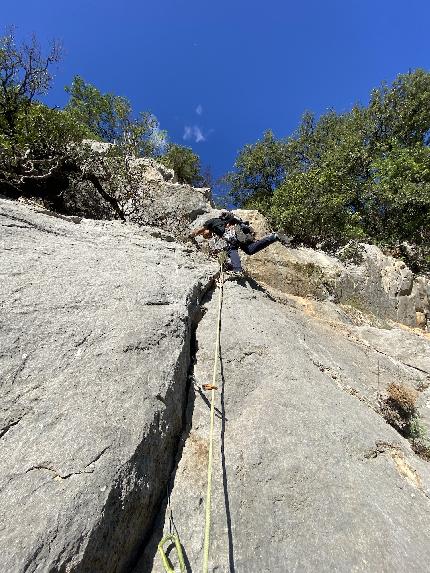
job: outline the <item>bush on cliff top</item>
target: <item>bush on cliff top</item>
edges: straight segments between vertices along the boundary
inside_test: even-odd
[[[339,245],[351,239],[368,240],[384,244],[395,245],[406,241],[419,246],[422,267],[430,268],[430,74],[422,69],[398,77],[390,87],[385,84],[373,91],[367,107],[356,105],[347,113],[327,112],[318,119],[311,113],[306,113],[296,133],[291,137],[278,139],[269,131],[255,144],[245,146],[239,153],[235,163],[235,170],[226,176],[231,198],[237,205],[258,209],[271,219],[272,223],[296,235],[298,240],[312,246],[321,243],[328,245]]]
[[[45,55],[35,37],[29,42],[16,43],[13,29],[0,39],[0,192],[15,197],[26,195],[41,197],[52,207],[58,210],[74,203],[65,196],[72,188],[76,189],[93,186],[93,193],[108,206],[84,214],[96,217],[112,213],[120,218],[124,216],[121,205],[126,204],[133,192],[139,192],[140,180],[130,166],[131,157],[153,156],[178,169],[180,181],[197,185],[202,182],[199,159],[191,150],[170,144],[163,157],[167,144],[167,134],[160,130],[157,119],[150,112],[142,112],[135,118],[130,103],[126,98],[109,93],[104,94],[77,75],[66,89],[71,97],[65,109],[52,109],[37,100],[49,91],[53,79],[51,69],[61,58],[61,46],[55,41]],[[89,162],[89,149],[80,145],[83,139],[94,139],[116,144],[102,159],[95,157]],[[109,178],[106,171],[110,163],[114,167],[115,193],[106,182]]]

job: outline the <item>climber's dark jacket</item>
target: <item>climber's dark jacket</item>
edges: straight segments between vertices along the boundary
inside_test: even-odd
[[[204,228],[209,230],[218,236],[223,237],[226,230],[226,225],[229,224],[231,225],[234,224],[240,225],[241,230],[245,233],[250,233],[251,229],[248,222],[246,220],[245,222],[228,212],[228,213],[223,214],[219,217],[210,219],[204,223]]]
[[[223,238],[226,228],[226,224],[233,224],[240,223],[240,220],[232,216],[230,217],[222,217],[212,218],[206,221],[203,226],[218,236]]]

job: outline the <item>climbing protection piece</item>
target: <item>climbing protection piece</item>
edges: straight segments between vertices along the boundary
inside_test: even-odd
[[[210,532],[211,510],[211,496],[212,474],[213,444],[214,423],[215,401],[215,395],[217,372],[219,357],[220,342],[221,322],[221,315],[223,296],[224,274],[223,267],[226,260],[226,253],[222,252],[219,257],[220,271],[218,285],[219,292],[218,309],[218,315],[216,329],[216,337],[214,359],[213,376],[211,388],[210,430],[208,460],[208,469],[205,520],[204,548],[203,567],[203,573],[208,573],[209,552]]]

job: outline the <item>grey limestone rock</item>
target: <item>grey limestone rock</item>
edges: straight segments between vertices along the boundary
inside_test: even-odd
[[[56,571],[79,573],[137,573],[162,571],[156,552],[157,543],[169,525],[165,496],[168,483],[174,522],[183,544],[188,570],[199,570],[202,562],[209,414],[208,399],[200,385],[211,381],[218,293],[210,289],[218,268],[192,246],[176,242],[168,226],[155,227],[152,215],[143,226],[115,221],[96,221],[52,213],[43,208],[0,199],[1,276],[0,359],[2,397],[0,412],[0,571],[11,573]],[[329,302],[331,283],[326,280],[320,299],[269,292],[250,278],[225,284],[221,339],[222,361],[217,393],[210,572],[223,572],[427,571],[430,558],[430,466],[412,452],[410,444],[385,422],[378,410],[379,401],[389,383],[396,380],[419,390],[422,418],[429,427],[429,335],[406,327],[382,329],[354,321],[346,307]],[[386,273],[387,296],[411,296],[415,282],[404,268],[396,267]],[[188,210],[187,188],[165,181],[164,189],[179,196],[165,202],[166,220],[173,222],[175,200]],[[296,250],[292,256],[312,259],[336,281],[346,264]],[[204,195],[193,216],[196,225],[211,214]],[[275,270],[273,255],[290,251],[275,245],[262,252]]]
[[[325,301],[341,302],[362,311],[375,314],[379,319],[386,319],[426,330],[430,320],[430,277],[415,276],[404,262],[384,254],[377,246],[358,243],[353,249],[349,246],[339,251],[338,256],[333,256],[322,251],[306,248],[296,248],[288,249],[277,243],[251,257],[243,256],[245,268],[256,280],[285,293]],[[244,219],[249,219],[257,232],[258,238],[270,231],[267,221],[258,211],[237,210],[237,214]]]
[[[210,572],[304,572],[355,571],[426,572],[430,557],[430,466],[413,454],[407,441],[388,425],[375,409],[377,393],[376,365],[379,359],[382,385],[401,376],[411,383],[415,371],[353,336],[354,328],[320,322],[289,306],[283,306],[271,300],[252,283],[228,281],[224,291],[221,343],[221,361],[216,398],[216,411],[210,556]],[[202,567],[206,476],[209,428],[209,394],[202,393],[201,384],[211,380],[218,298],[215,294],[206,301],[207,310],[197,329],[198,348],[194,370],[195,385],[190,390],[188,405],[189,422],[172,479],[170,500],[173,519],[183,545],[188,571],[197,571]],[[163,520],[164,506],[161,517],[134,573],[163,572],[161,562],[156,552],[156,544],[169,527],[168,512]]]
[[[133,225],[65,217],[7,200],[0,200],[1,274],[0,362],[1,376],[0,445],[1,468],[0,477],[0,571],[11,573],[45,571],[115,572],[127,571],[152,521],[154,509],[165,489],[182,426],[191,347],[192,323],[199,310],[199,300],[217,268],[186,246],[159,239]]]

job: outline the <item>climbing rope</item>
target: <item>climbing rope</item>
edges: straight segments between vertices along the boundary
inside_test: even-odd
[[[186,573],[186,568],[181,543],[173,519],[173,513],[171,507],[169,489],[169,485],[167,485],[167,499],[169,519],[169,533],[162,538],[158,545],[158,550],[166,573],[176,573],[170,564],[169,559],[166,554],[164,547],[166,543],[174,544],[177,554],[181,573]]]
[[[203,573],[208,573],[210,532],[211,512],[212,469],[213,455],[214,411],[215,413],[215,393],[220,343],[221,321],[221,315],[223,295],[224,276],[223,267],[227,253],[223,252],[219,255],[220,271],[218,285],[219,290],[218,309],[218,315],[216,329],[216,336],[213,373],[211,392],[210,427],[208,459],[207,488],[205,516],[204,550],[203,565]]]
[[[164,546],[167,542],[174,543],[178,556],[179,565],[181,573],[186,573],[186,568],[181,545],[178,535],[176,534],[169,533],[159,542],[158,546],[158,550],[162,560],[163,565],[165,569],[166,573],[175,573],[175,569],[170,566],[169,559],[165,553]]]
[[[206,505],[205,514],[204,550],[203,567],[203,573],[208,573],[211,509],[212,472],[213,458],[213,440],[214,428],[215,396],[217,373],[219,357],[221,325],[221,315],[223,296],[224,274],[224,266],[227,256],[225,252],[221,252],[218,258],[220,266],[218,284],[219,293],[218,308],[218,314],[216,328],[216,336],[212,384],[203,384],[204,389],[211,390],[210,429],[208,459]],[[180,570],[181,573],[185,573],[186,569],[181,543],[173,521],[173,516],[170,504],[170,496],[167,488],[167,497],[169,517],[169,533],[164,536],[158,544],[158,550],[166,573],[175,573],[166,554],[164,547],[167,543],[174,544],[177,553]]]

